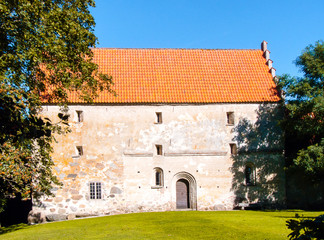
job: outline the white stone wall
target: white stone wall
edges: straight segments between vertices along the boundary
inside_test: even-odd
[[[75,214],[79,215],[92,214],[96,215],[146,211],[154,211],[175,210],[175,175],[180,172],[185,172],[191,175],[195,180],[197,210],[204,210],[233,209],[234,200],[232,162],[229,143],[234,143],[235,127],[240,119],[247,119],[253,123],[258,119],[257,110],[260,104],[210,104],[204,105],[69,105],[71,134],[57,136],[53,157],[56,165],[54,171],[63,183],[63,188],[54,188],[55,197],[43,199],[40,207],[48,214]],[[89,182],[102,182],[102,199],[94,200],[89,199]],[[154,171],[156,167],[162,168],[164,175],[163,187],[159,188],[154,187]],[[57,121],[58,106],[43,106],[43,115]],[[227,124],[227,112],[234,112],[235,120],[234,126]],[[161,124],[156,123],[156,112],[161,112],[163,121]],[[160,157],[156,152],[156,144],[163,146],[163,153]],[[83,122],[77,122],[77,111],[83,111]],[[77,156],[76,146],[83,146],[83,156]]]

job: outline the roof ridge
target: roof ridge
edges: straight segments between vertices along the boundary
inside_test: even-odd
[[[91,49],[100,50],[106,50],[104,49],[111,50],[147,50],[207,50],[211,51],[216,50],[233,51],[263,51],[259,49],[218,49],[200,48],[119,48],[99,47],[91,48]]]

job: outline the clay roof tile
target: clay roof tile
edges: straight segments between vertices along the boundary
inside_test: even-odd
[[[100,71],[112,76],[115,84],[113,88],[116,92],[118,96],[116,97],[109,93],[104,91],[99,93],[99,97],[94,100],[95,103],[222,103],[255,102],[278,102],[280,98],[277,93],[275,83],[264,58],[262,50],[213,50],[191,49],[119,49],[98,48],[93,49],[94,55],[94,62],[98,64]],[[70,103],[81,103],[75,93],[70,93],[69,98]]]

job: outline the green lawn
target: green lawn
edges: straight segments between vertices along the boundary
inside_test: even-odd
[[[62,222],[50,223],[31,226],[25,225],[20,225],[7,228],[1,228],[0,239],[88,239],[223,239],[251,239],[255,240],[260,239],[265,240],[286,239],[289,232],[285,225],[286,220],[295,217],[295,213],[308,217],[313,217],[324,213],[324,212],[284,211],[224,211],[210,212],[188,211],[180,211],[176,212],[142,213],[110,216],[75,220]]]

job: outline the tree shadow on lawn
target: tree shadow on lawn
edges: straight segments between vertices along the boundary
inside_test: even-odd
[[[257,113],[257,119],[254,123],[245,118],[240,119],[238,125],[233,129],[235,134],[234,140],[237,144],[238,153],[232,156],[233,164],[231,170],[233,174],[232,185],[232,189],[235,195],[234,207],[239,209],[243,206],[246,209],[268,209],[266,208],[279,209],[285,207],[285,185],[284,162],[283,148],[284,144],[282,131],[278,124],[284,115],[280,105],[266,103],[259,106]]]
[[[273,216],[276,218],[292,219],[298,219],[303,218],[307,219],[305,218],[310,219],[315,219],[316,217],[311,216],[313,217],[299,216]]]
[[[293,216],[275,216],[273,217],[280,218],[297,219],[315,219],[318,215],[322,215],[323,213],[323,211],[311,211],[312,215],[313,216],[309,216],[309,214],[306,210],[306,212],[302,212],[299,210],[293,210],[287,211],[289,210],[285,211],[287,210],[284,211],[287,212],[295,213],[295,215]],[[313,215],[315,214],[316,216]]]
[[[32,226],[25,224],[16,224],[18,225],[13,225],[6,227],[0,227],[0,235],[7,233],[12,232],[23,229],[30,227]]]

